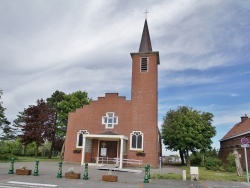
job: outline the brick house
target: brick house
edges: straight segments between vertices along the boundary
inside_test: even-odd
[[[233,126],[233,127],[220,141],[220,148],[218,156],[222,161],[226,163],[226,160],[229,154],[234,152],[237,151],[240,157],[240,161],[242,168],[245,168],[245,164],[244,149],[240,146],[242,145],[241,140],[243,137],[248,138],[249,141],[250,139],[250,118],[246,115],[241,117],[241,121]],[[247,150],[248,161],[250,161],[250,152],[248,147]],[[249,167],[249,162],[248,165]]]
[[[69,114],[66,137],[64,159],[65,162],[81,162],[81,164],[93,162],[105,158],[119,158],[119,168],[122,168],[124,159],[128,160],[131,159],[141,161],[145,164],[150,164],[155,167],[158,166],[158,161],[162,151],[160,132],[157,125],[158,113],[158,65],[160,64],[158,51],[152,51],[151,42],[148,27],[147,20],[145,20],[139,51],[139,52],[131,53],[132,65],[131,100],[126,100],[125,96],[121,96],[117,93],[106,93],[104,97],[98,97],[98,99]]]

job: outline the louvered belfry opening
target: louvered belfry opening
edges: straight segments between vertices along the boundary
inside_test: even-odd
[[[148,58],[146,57],[142,57],[141,60],[141,72],[147,72],[148,70]]]

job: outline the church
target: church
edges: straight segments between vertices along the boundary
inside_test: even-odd
[[[162,153],[161,136],[157,125],[158,121],[158,65],[160,64],[159,55],[159,51],[152,51],[151,41],[148,26],[147,19],[145,19],[141,40],[138,52],[130,53],[132,60],[131,100],[126,100],[125,96],[121,96],[117,93],[106,93],[104,97],[100,97],[96,100],[91,101],[90,104],[84,106],[74,112],[69,113],[65,145],[64,162],[85,164],[86,163],[100,163],[104,161],[110,161],[115,160],[119,161],[117,167],[121,168],[125,165],[134,165],[133,161],[140,161],[141,165],[149,164],[153,167],[159,166],[159,158]]]

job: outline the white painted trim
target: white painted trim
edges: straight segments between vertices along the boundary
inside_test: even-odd
[[[83,147],[78,145],[79,139],[79,135],[84,132],[86,132],[82,135],[87,134],[88,134],[90,133],[86,130],[79,130],[77,133],[76,147],[77,148],[81,148]]]
[[[39,186],[48,187],[57,187],[57,185],[53,184],[47,184],[33,183],[23,182],[13,181],[9,181],[6,183],[11,184],[15,184],[30,185],[34,185],[35,187],[35,185]]]
[[[117,125],[118,123],[118,117],[117,115],[116,117],[114,112],[106,112],[106,116],[102,116],[102,124],[105,125],[105,129],[114,129],[114,125]],[[108,114],[112,114],[112,123],[110,123],[108,122],[109,118],[110,118]],[[107,122],[105,124],[104,119],[105,118],[107,118]],[[116,123],[114,123],[114,118],[116,118]],[[109,124],[113,125],[111,126],[113,127],[108,127]]]
[[[124,140],[122,139],[121,138],[120,145],[120,163],[119,168],[122,169],[123,165],[123,144]]]
[[[143,151],[143,150],[144,146],[143,148],[144,144],[144,133],[143,135],[142,131],[132,131],[132,133],[130,133],[130,150],[135,151]],[[132,137],[134,133],[135,132],[140,132],[142,136],[142,148],[132,148]]]
[[[86,137],[83,136],[83,142],[82,153],[81,166],[85,165],[84,164],[85,158],[85,147],[86,143],[85,145],[86,141]]]
[[[127,137],[123,135],[107,135],[91,134],[84,134],[83,137],[83,145],[82,152],[81,165],[84,165],[85,155],[85,146],[86,140],[87,138],[92,139],[99,139],[98,144],[98,146],[97,159],[99,155],[100,140],[101,141],[100,139],[107,139],[107,141],[114,141],[123,140],[119,143],[122,144],[120,147],[120,158],[122,158],[123,157],[123,142],[124,140],[128,140],[128,137]],[[122,169],[122,160],[121,160],[119,168],[121,167]],[[118,148],[117,150],[118,153]],[[118,147],[118,143],[117,146]],[[122,157],[121,156],[122,153]],[[98,165],[98,162],[97,163]]]

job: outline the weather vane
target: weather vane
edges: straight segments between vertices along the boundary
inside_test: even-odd
[[[145,12],[144,11],[145,17],[145,19],[147,19],[147,15],[149,12],[148,13],[147,8]]]

